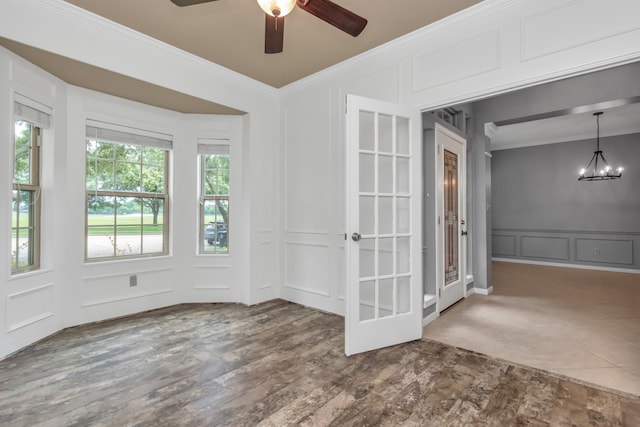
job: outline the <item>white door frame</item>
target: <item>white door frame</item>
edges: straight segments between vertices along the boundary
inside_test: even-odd
[[[439,313],[461,299],[466,298],[466,292],[467,224],[466,193],[466,139],[458,134],[437,123],[435,123],[435,152],[436,164],[435,170],[436,196],[436,240],[437,244],[435,265],[436,273],[437,311]],[[458,158],[458,210],[459,214],[457,219],[458,241],[458,279],[445,287],[444,261],[445,255],[445,238],[444,234],[445,224],[444,201],[444,149],[456,154]]]

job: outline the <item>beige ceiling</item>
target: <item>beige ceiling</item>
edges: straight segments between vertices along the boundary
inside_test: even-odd
[[[359,37],[354,38],[297,7],[285,19],[284,53],[264,55],[264,14],[255,0],[222,0],[186,7],[177,7],[169,0],[66,0],[70,3],[276,88],[281,87],[385,43],[475,4],[482,0],[335,0],[340,5],[367,19],[368,25]],[[72,84],[178,111],[211,113],[218,108],[222,114],[241,113],[206,101],[182,95],[183,105],[169,106],[158,105],[158,101],[168,97],[153,95],[164,90],[147,83],[78,63],[26,46],[0,39],[1,44],[62,79]],[[117,91],[125,82],[125,96]]]
[[[18,55],[70,84],[108,94],[154,106],[184,113],[213,114],[227,114],[232,115],[245,114],[240,111],[152,84],[57,55],[0,37],[0,44]]]

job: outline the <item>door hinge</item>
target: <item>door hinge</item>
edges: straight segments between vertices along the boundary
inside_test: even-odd
[[[344,239],[346,242],[347,238],[347,233],[344,233]]]
[[[441,293],[442,289],[440,287],[438,290],[438,295],[440,299],[441,297]]]

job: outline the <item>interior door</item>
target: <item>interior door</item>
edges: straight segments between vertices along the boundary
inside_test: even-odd
[[[436,145],[438,198],[437,203],[437,234],[438,248],[436,257],[438,292],[438,310],[441,312],[465,296],[466,276],[466,222],[465,218],[466,210],[466,139],[436,123],[435,131]]]
[[[354,96],[347,96],[347,159],[346,164],[347,198],[346,272],[347,278],[345,321],[345,353],[349,355],[421,338],[422,334],[421,207],[421,154],[420,115],[418,111],[407,107]]]

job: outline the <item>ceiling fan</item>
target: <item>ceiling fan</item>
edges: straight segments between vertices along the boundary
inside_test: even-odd
[[[258,4],[265,12],[265,54],[278,53],[283,52],[284,18],[296,5],[300,8],[319,18],[354,37],[358,36],[367,24],[367,20],[329,0],[257,0]],[[215,0],[170,0],[175,4],[181,7],[210,2]]]

